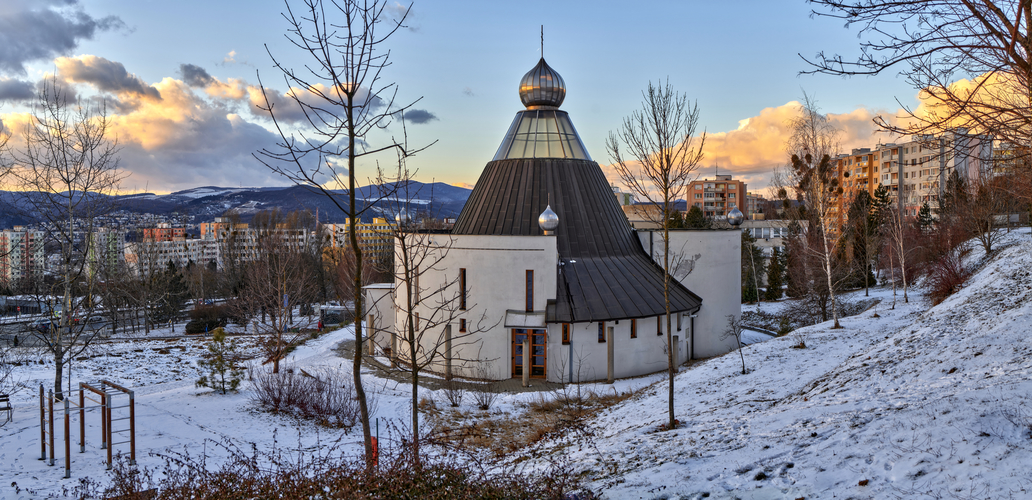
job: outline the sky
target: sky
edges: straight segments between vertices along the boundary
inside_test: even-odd
[[[383,81],[397,83],[397,103],[413,102],[406,129],[410,147],[433,145],[407,161],[418,179],[471,187],[493,155],[521,104],[517,92],[519,79],[536,64],[541,54],[541,30],[544,25],[544,58],[565,80],[568,94],[563,104],[593,158],[614,181],[604,139],[641,105],[641,91],[651,82],[665,82],[697,103],[701,111],[699,131],[708,134],[701,176],[730,173],[747,181],[751,190],[763,190],[774,167],[786,164],[787,120],[792,117],[804,92],[811,94],[840,129],[843,150],[893,140],[875,131],[872,119],[877,115],[896,116],[903,106],[917,106],[917,91],[895,74],[850,78],[798,74],[808,67],[801,57],[824,53],[857,54],[857,32],[834,19],[812,17],[805,1],[658,1],[631,9],[625,1],[544,1],[502,2],[424,0],[413,3],[405,27],[386,42],[391,64],[383,73]],[[166,193],[198,186],[278,186],[291,184],[251,156],[263,148],[275,149],[280,139],[266,114],[256,107],[261,95],[258,77],[271,94],[281,97],[289,87],[273,66],[269,51],[287,67],[301,69],[312,57],[287,42],[282,1],[0,0],[0,120],[17,148],[40,81],[52,74],[75,96],[104,102],[121,149],[119,166],[130,175],[121,183],[125,191]],[[396,158],[382,155],[359,164],[358,179],[368,179],[375,165],[390,166]],[[369,135],[366,142],[373,147],[403,133],[397,122],[387,130]],[[408,5],[390,2],[385,13],[394,17]]]

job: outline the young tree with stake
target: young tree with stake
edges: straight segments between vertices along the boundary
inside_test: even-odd
[[[669,384],[668,397],[668,429],[676,428],[674,409],[674,381],[675,371],[670,302],[670,283],[672,271],[680,266],[670,251],[670,235],[671,221],[666,215],[673,211],[675,203],[685,192],[704,156],[705,132],[695,138],[700,113],[697,104],[689,102],[686,95],[675,92],[669,82],[662,86],[650,83],[643,93],[642,109],[625,118],[621,128],[609,135],[606,143],[607,149],[622,182],[640,198],[660,207],[661,220],[657,221],[663,231],[663,245],[664,293]]]

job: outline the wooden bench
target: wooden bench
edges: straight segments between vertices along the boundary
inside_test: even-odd
[[[10,399],[9,395],[5,394],[0,394],[0,412],[5,411],[7,412],[7,422],[13,421],[13,407],[11,406]]]

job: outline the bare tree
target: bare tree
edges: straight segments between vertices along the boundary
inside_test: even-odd
[[[722,337],[724,339],[733,337],[736,341],[738,351],[739,351],[742,363],[742,373],[743,375],[747,374],[747,371],[744,358],[744,353],[742,350],[742,338],[744,327],[740,318],[737,318],[733,315],[727,315],[727,329]]]
[[[293,320],[293,310],[299,305],[309,303],[318,293],[319,283],[317,278],[320,254],[317,239],[310,227],[313,221],[310,214],[294,213],[282,218],[277,210],[255,216],[252,229],[254,236],[252,257],[244,265],[244,284],[235,304],[239,316],[253,318],[257,311],[262,311],[262,320],[253,319],[252,323],[256,331],[264,337],[262,344],[266,355],[273,364],[273,373],[279,373],[280,360],[285,356],[287,347],[297,339],[297,335],[291,335],[289,331]],[[269,321],[265,320],[265,312],[269,313]]]
[[[381,175],[378,183],[395,213],[403,215],[394,227],[394,266],[392,270],[394,281],[398,285],[396,302],[398,310],[403,317],[399,329],[399,354],[409,363],[411,382],[411,401],[412,455],[418,465],[420,458],[419,409],[419,378],[421,372],[444,361],[446,378],[450,378],[452,365],[479,361],[455,355],[482,333],[498,323],[488,325],[485,313],[475,314],[476,305],[464,302],[470,289],[461,289],[465,284],[457,272],[449,274],[448,258],[454,239],[431,214],[423,212],[412,217],[409,209],[411,200],[433,198],[433,193],[415,193],[410,173],[402,166],[395,177],[398,181],[389,184]]]
[[[86,253],[97,228],[97,219],[114,209],[110,199],[125,176],[119,169],[118,147],[116,139],[111,138],[104,105],[82,100],[73,103],[55,77],[43,81],[32,113],[33,119],[26,129],[19,147],[9,153],[13,164],[10,173],[18,187],[20,199],[31,211],[46,233],[46,239],[58,242],[61,257],[60,278],[47,295],[61,295],[60,313],[45,330],[36,333],[55,361],[54,393],[61,394],[62,372],[67,365],[87,348],[97,332],[75,324],[76,315],[81,314],[84,320],[94,308],[95,275],[89,271]],[[57,308],[52,303],[49,310],[56,312]]]
[[[888,237],[888,244],[890,248],[890,254],[895,264],[899,266],[905,304],[909,302],[908,293],[909,286],[908,273],[908,268],[913,266],[912,255],[917,247],[916,243],[920,240],[919,231],[913,221],[906,217],[904,213],[899,211],[895,206],[888,208],[886,230]]]
[[[381,80],[381,73],[390,65],[389,52],[382,48],[388,39],[403,27],[408,9],[397,19],[389,19],[388,2],[379,0],[299,0],[301,11],[296,12],[288,1],[283,16],[288,24],[286,38],[311,59],[302,71],[296,71],[269,52],[275,66],[282,74],[287,87],[306,91],[291,91],[282,102],[303,114],[304,131],[293,132],[285,129],[287,114],[276,108],[276,99],[262,86],[265,106],[282,140],[275,149],[264,149],[254,156],[269,168],[296,183],[321,192],[350,220],[357,221],[363,212],[356,197],[357,159],[387,151],[394,151],[404,157],[418,151],[408,148],[405,140],[390,139],[381,145],[372,145],[369,133],[387,128],[395,115],[412,106],[396,104],[397,87]],[[366,460],[371,465],[372,450],[368,403],[361,381],[361,360],[362,324],[357,321],[354,326],[357,345],[353,362],[356,393],[360,404]],[[354,305],[356,318],[362,314],[362,265],[356,265],[354,276]],[[351,224],[349,239],[356,262],[363,261],[356,224]]]
[[[792,178],[797,198],[805,204],[809,238],[817,244],[808,244],[803,248],[818,259],[829,297],[834,321],[834,328],[840,328],[837,303],[835,297],[837,266],[835,251],[843,232],[839,226],[838,203],[842,190],[832,156],[837,146],[837,132],[810,96],[804,94],[801,115],[791,122],[792,132],[788,145],[791,156]]]
[[[819,52],[814,59],[803,58],[813,69],[806,72],[839,75],[875,75],[894,67],[917,89],[921,90],[925,109],[920,111],[907,108],[910,125],[893,125],[882,119],[877,121],[883,128],[899,133],[940,133],[955,127],[991,133],[999,139],[1027,146],[1032,135],[1032,66],[1029,49],[1032,44],[1032,0],[1000,1],[907,0],[903,1],[871,0],[811,0],[816,6],[813,15],[843,20],[847,27],[859,27],[860,54],[855,60]],[[954,85],[961,78],[971,79],[970,85]]]
[[[670,217],[674,210],[674,205],[685,192],[704,156],[705,132],[695,138],[700,113],[697,104],[689,102],[686,95],[675,92],[668,81],[663,87],[651,83],[643,93],[642,109],[625,118],[618,132],[611,132],[606,142],[607,150],[622,181],[638,196],[661,208],[659,224],[663,230],[664,280],[664,293],[669,384],[668,397],[668,429],[675,429],[674,398],[675,364],[669,291],[672,271],[676,266],[671,257],[670,248]],[[622,152],[621,147],[626,147],[628,156]]]

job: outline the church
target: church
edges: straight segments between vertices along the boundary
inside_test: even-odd
[[[566,95],[565,81],[543,59],[520,80],[519,96],[525,109],[518,111],[492,160],[488,162],[450,232],[413,233],[404,241],[395,241],[395,266],[402,266],[401,252],[423,251],[424,269],[398,270],[395,284],[367,286],[365,316],[372,344],[404,363],[412,361],[405,339],[415,331],[418,356],[428,370],[443,375],[495,380],[530,377],[556,382],[610,380],[666,370],[667,352],[662,233],[632,229],[598,163],[592,160],[567,113],[559,109]],[[699,256],[690,274],[669,280],[670,327],[675,362],[724,354],[736,346],[734,338],[724,338],[728,315],[740,316],[740,230],[672,230],[671,255]]]

